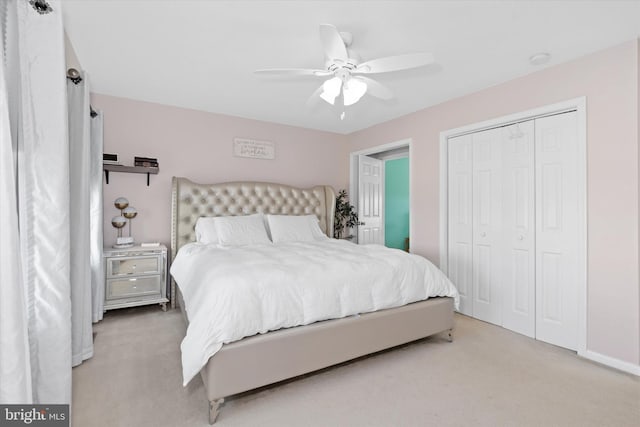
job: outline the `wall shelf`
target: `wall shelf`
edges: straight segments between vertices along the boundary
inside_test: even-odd
[[[160,168],[156,167],[133,166],[129,166],[110,164],[104,164],[103,167],[105,174],[106,184],[109,184],[109,172],[139,173],[147,175],[147,186],[149,186],[150,178],[150,174],[158,174]]]

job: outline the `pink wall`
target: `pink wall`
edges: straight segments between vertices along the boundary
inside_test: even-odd
[[[335,189],[346,188],[348,181],[348,163],[346,151],[346,137],[341,135],[167,106],[98,94],[93,94],[91,102],[94,108],[102,110],[105,118],[104,151],[108,153],[118,153],[123,164],[132,165],[134,156],[156,157],[159,161],[160,173],[152,176],[150,186],[146,187],[146,174],[110,173],[110,183],[104,186],[105,245],[114,244],[116,233],[109,220],[118,213],[112,202],[119,196],[126,196],[139,213],[132,223],[132,234],[138,242],[160,241],[168,245],[170,238],[170,206],[171,180],[173,176],[185,176],[197,182],[220,182],[244,180],[269,181],[304,187],[322,184],[332,185]],[[240,137],[272,141],[276,146],[276,160],[262,160],[233,157],[232,142],[234,137]]]
[[[442,131],[582,96],[587,96],[588,130],[588,349],[635,365],[640,364],[639,213],[638,165],[640,160],[638,147],[640,99],[639,91],[640,47],[636,40],[610,49],[560,65],[345,136],[95,94],[91,103],[105,113],[105,152],[117,152],[127,164],[137,155],[158,157],[161,174],[151,177],[151,186],[147,188],[144,175],[113,173],[105,190],[105,244],[112,244],[116,234],[109,221],[117,213],[111,202],[118,196],[127,196],[140,213],[133,223],[133,235],[139,241],[169,241],[171,176],[185,176],[201,182],[244,180],[278,181],[301,187],[324,183],[345,189],[348,182],[348,152],[409,138],[414,141],[411,163],[413,226],[412,251],[438,262],[439,180],[439,136]],[[276,160],[270,161],[232,157],[232,140],[235,136],[275,141],[277,149]]]
[[[639,111],[638,70],[638,41],[634,41],[563,64],[363,130],[350,135],[350,152],[407,138],[413,138],[413,157],[411,161],[413,223],[414,227],[413,250],[437,263],[439,249],[439,136],[442,131],[582,96],[587,96],[588,174],[588,350],[634,364],[640,363],[640,320],[638,206],[639,200],[638,171],[638,115]]]

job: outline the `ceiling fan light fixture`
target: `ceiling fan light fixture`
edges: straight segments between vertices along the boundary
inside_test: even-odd
[[[342,80],[337,77],[328,80],[323,83],[323,91],[320,95],[321,98],[330,104],[334,106],[336,97],[340,94],[342,84]]]
[[[335,95],[334,97],[328,96],[326,92],[324,92],[320,94],[320,96],[323,100],[332,105],[336,104],[335,103]]]
[[[348,82],[344,87],[343,93],[344,97],[344,105],[349,106],[354,104],[360,100],[367,90],[367,86],[366,82],[356,79],[351,78]]]

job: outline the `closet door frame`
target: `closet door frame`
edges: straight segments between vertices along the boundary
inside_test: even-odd
[[[579,275],[577,295],[578,319],[577,354],[587,358],[591,358],[586,348],[587,338],[587,175],[586,97],[580,97],[557,103],[457,128],[444,131],[440,133],[440,198],[439,202],[440,210],[439,238],[440,268],[446,275],[448,272],[448,139],[454,137],[534,119],[566,112],[576,111],[577,117],[578,153],[581,160],[578,165],[578,202],[580,209],[579,218],[578,267]]]

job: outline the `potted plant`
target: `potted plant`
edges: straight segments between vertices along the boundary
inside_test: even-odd
[[[354,206],[349,203],[347,192],[344,190],[340,190],[336,198],[336,204],[334,220],[334,230],[333,232],[334,238],[343,238],[344,231],[360,224],[357,213]],[[354,236],[348,236],[345,238],[351,238]]]

